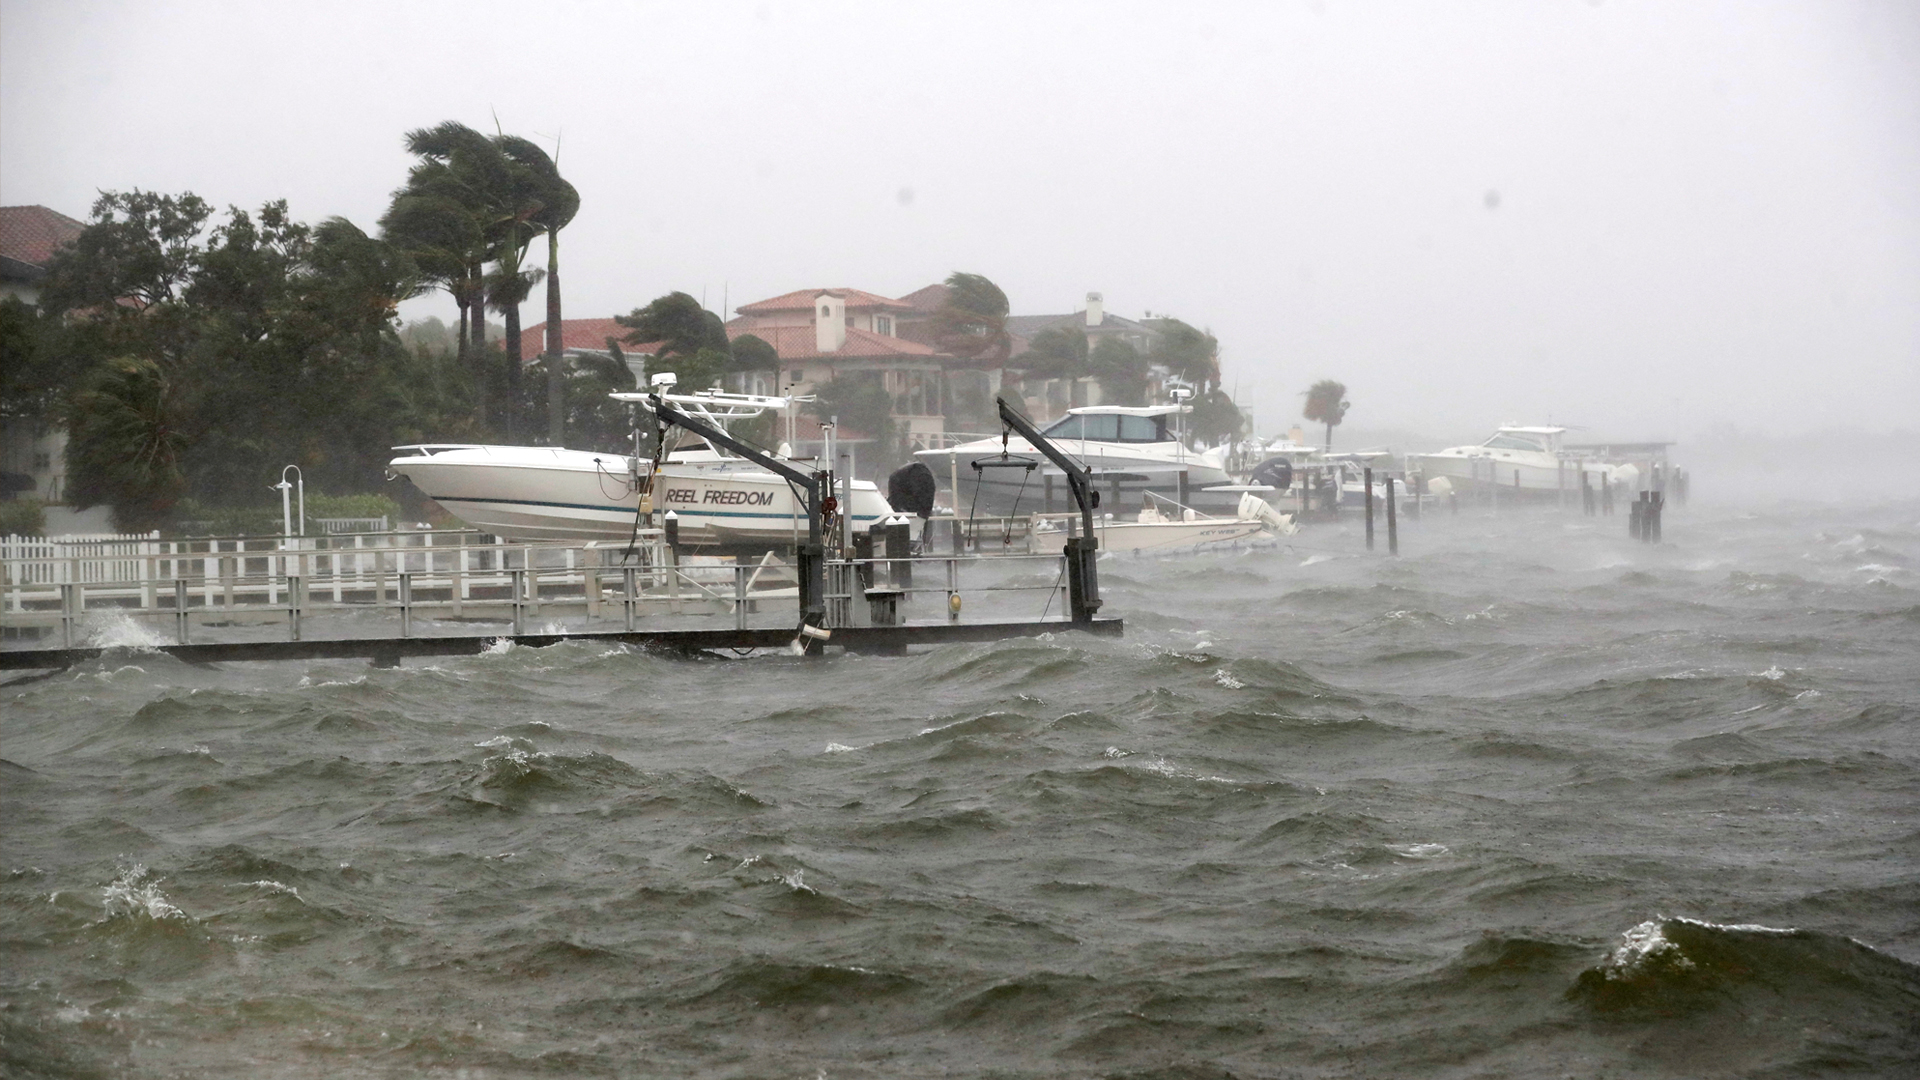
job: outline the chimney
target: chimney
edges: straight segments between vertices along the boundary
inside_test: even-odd
[[[845,298],[822,291],[813,302],[813,315],[816,332],[816,350],[822,353],[836,352],[846,341]]]
[[[1104,309],[1102,293],[1097,292],[1089,292],[1086,296],[1086,326],[1091,327],[1101,326],[1104,320]]]

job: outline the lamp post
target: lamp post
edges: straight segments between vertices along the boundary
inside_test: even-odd
[[[300,528],[300,535],[304,536],[305,523],[303,474],[297,465],[288,465],[283,470],[280,482],[269,489],[281,491],[283,507],[283,539],[290,540],[295,536],[292,524],[292,515],[291,494],[297,491]],[[295,482],[291,483],[287,480],[287,474],[290,470],[295,475]]]

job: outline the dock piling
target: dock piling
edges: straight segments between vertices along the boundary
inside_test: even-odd
[[[1374,550],[1374,522],[1373,491],[1373,471],[1371,467],[1366,467],[1362,470],[1364,475],[1365,529],[1365,535],[1366,547],[1368,551]]]
[[[1392,475],[1388,474],[1385,479],[1386,514],[1389,554],[1394,556],[1398,555],[1396,513],[1395,481]],[[1369,511],[1371,511],[1371,504],[1369,500]]]

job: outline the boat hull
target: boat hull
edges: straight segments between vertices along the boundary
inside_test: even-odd
[[[1265,526],[1260,521],[1225,518],[1203,518],[1191,521],[1134,522],[1130,521],[1105,521],[1097,517],[1093,528],[1100,552],[1144,552],[1158,550],[1169,550],[1250,540],[1263,532]],[[1056,540],[1064,549],[1065,529],[1053,534],[1042,533],[1034,537],[1033,548],[1036,552],[1051,551]]]
[[[1613,478],[1614,467],[1595,462],[1553,458],[1547,455],[1518,453],[1472,454],[1440,453],[1410,456],[1409,465],[1418,469],[1426,481],[1445,476],[1456,491],[1464,492],[1499,487],[1504,494],[1517,491],[1524,496],[1556,496],[1562,492],[1579,493],[1582,472],[1589,474],[1589,484],[1596,486]]]
[[[624,457],[540,448],[475,447],[392,460],[389,469],[407,478],[450,513],[479,530],[517,541],[627,541],[636,527],[638,497]],[[690,465],[669,462],[653,480],[653,508],[677,514],[680,541],[693,546],[789,545],[806,531],[807,517],[793,487],[777,475],[732,462]],[[872,483],[857,482],[852,493],[852,515],[856,527],[865,527],[893,513]]]
[[[1187,472],[1185,506],[1204,513],[1231,513],[1237,505],[1241,492],[1206,492],[1205,487],[1234,483],[1224,468],[1196,456],[1183,461],[1173,456],[1133,456],[1092,443],[1066,442],[1060,447],[1094,469],[1093,486],[1100,493],[1102,513],[1130,514],[1138,511],[1149,493],[1170,501],[1180,498],[1180,471]],[[929,467],[943,486],[953,486],[957,512],[999,515],[1066,510],[1073,508],[1066,480],[1051,466],[1041,462],[1033,470],[992,464],[1003,460],[998,439],[989,447],[920,451],[915,457]],[[1020,439],[1011,439],[1007,449],[1012,458],[1039,462],[1041,456]],[[978,470],[972,466],[977,460],[987,466]]]

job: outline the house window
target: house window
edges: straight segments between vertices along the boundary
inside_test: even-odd
[[[820,317],[825,318],[831,316],[831,309],[827,306],[823,305],[820,311]]]
[[[891,316],[876,316],[874,322],[876,332],[883,335],[891,336],[893,332],[893,326]]]

